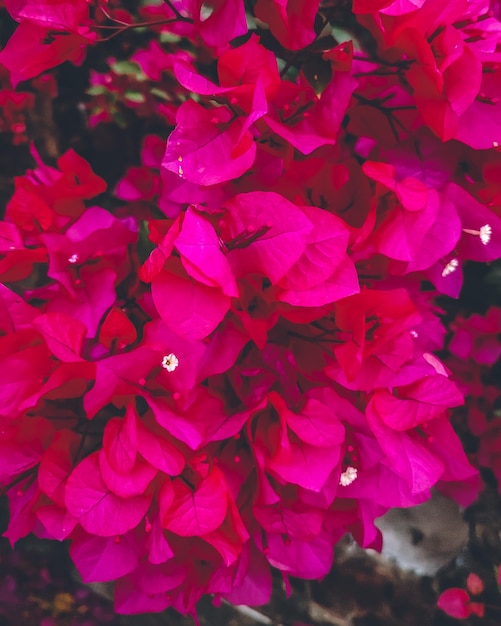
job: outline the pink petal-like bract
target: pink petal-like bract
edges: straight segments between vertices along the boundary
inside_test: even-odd
[[[121,498],[112,493],[106,486],[102,478],[97,453],[93,453],[78,464],[68,479],[66,486],[65,501],[67,508],[78,520],[80,524],[88,533],[102,537],[111,537],[125,533],[138,525],[148,510],[151,500],[151,494],[139,495],[128,498]]]

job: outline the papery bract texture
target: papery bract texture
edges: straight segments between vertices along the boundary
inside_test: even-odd
[[[203,596],[238,604],[265,604],[271,597],[273,572],[315,580],[328,575],[336,543],[348,532],[364,548],[382,549],[382,536],[374,521],[392,508],[425,503],[434,489],[468,507],[483,488],[477,465],[501,483],[501,457],[497,373],[501,353],[494,277],[501,254],[501,12],[488,0],[355,0],[351,3],[310,0],[179,0],[135,3],[5,0],[14,31],[0,53],[0,129],[15,176],[0,227],[0,482],[12,515],[5,536],[13,543],[28,534],[71,542],[70,552],[84,582],[113,582],[117,612],[139,614],[171,608],[193,617]],[[447,590],[438,605],[459,618],[482,613],[460,590]],[[489,297],[470,298],[471,275],[490,288]],[[63,145],[81,146],[91,163],[71,149],[60,154]]]

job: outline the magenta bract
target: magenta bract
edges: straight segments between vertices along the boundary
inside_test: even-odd
[[[499,308],[469,311],[447,305],[446,296],[459,296],[470,261],[493,264],[501,258],[501,13],[488,1],[392,0],[321,2],[313,0],[175,0],[126,9],[116,2],[6,0],[3,4],[18,26],[0,53],[1,140],[32,155],[33,169],[17,174],[0,228],[0,484],[8,499],[12,518],[5,536],[13,543],[27,534],[71,542],[71,556],[85,581],[114,581],[116,611],[135,614],[172,608],[193,616],[203,595],[238,604],[264,604],[270,599],[273,568],[287,575],[319,580],[330,571],[335,543],[349,532],[361,546],[381,549],[382,538],[374,520],[393,507],[409,507],[426,501],[434,488],[468,507],[482,487],[476,465],[488,466],[501,481],[501,431],[491,368],[500,360]],[[65,61],[83,65],[77,76],[89,77],[72,109],[79,112],[83,135],[60,138],[69,145],[102,146],[122,139],[126,161],[89,152],[98,172],[72,149],[59,156],[29,111],[59,111],[67,68],[34,78]],[[457,618],[483,612],[464,590],[447,590],[438,605]],[[462,423],[478,441],[478,452],[467,455],[451,423],[452,410],[462,406]]]

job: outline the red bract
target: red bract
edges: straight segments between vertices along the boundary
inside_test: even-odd
[[[252,35],[247,42],[236,48],[232,48],[220,56],[218,60],[218,75],[221,88],[233,88],[230,93],[233,97],[237,97],[241,106],[250,112],[251,100],[249,96],[255,91],[258,82],[262,83],[267,100],[271,100],[277,94],[280,84],[280,78],[274,54],[259,43],[258,37]],[[249,93],[246,108],[241,99]]]
[[[353,12],[356,14],[373,13],[380,11],[385,14],[392,15],[399,15],[414,11],[424,5],[425,0],[354,0],[353,5]]]
[[[315,0],[272,0],[258,0],[255,9],[255,13],[258,18],[268,24],[273,34],[284,47],[296,50],[305,47],[314,41],[316,35],[314,29],[316,15],[318,10],[319,2]]]
[[[0,62],[10,73],[11,81],[14,87],[20,82],[34,77],[66,60],[77,62],[82,60],[85,47],[95,40],[94,33],[86,32],[84,28],[80,32],[73,32],[53,31],[49,28],[40,26],[24,20],[18,27],[6,45],[0,53]]]
[[[258,89],[264,90],[265,100],[271,100],[276,96],[281,83],[275,58],[273,54],[261,45],[257,36],[253,35],[247,42],[237,48],[233,48],[226,51],[219,57],[217,65],[219,86],[200,75],[188,65],[178,62],[174,67],[176,77],[183,87],[196,93],[209,96],[215,96],[224,95],[229,101],[232,106],[238,105],[248,114],[252,113],[255,93]]]
[[[284,542],[283,537],[279,534],[274,534],[269,537],[268,550],[268,560],[272,566],[276,567],[282,571],[293,576],[300,574],[303,578],[312,579],[317,579],[327,575],[331,568],[333,559],[332,552],[329,547],[331,542],[326,534],[322,534],[313,541],[296,541],[288,543]]]
[[[467,588],[469,592],[473,595],[477,595],[482,594],[485,588],[485,585],[481,578],[475,573],[471,572],[468,576],[466,584],[467,584]]]
[[[467,417],[466,425],[472,436],[478,438],[478,452],[474,459],[478,465],[491,469],[498,482],[499,489],[501,474],[501,456],[500,435],[497,419],[497,405],[499,393],[494,383],[495,379],[490,369],[499,359],[498,308],[490,307],[485,316],[473,315],[467,320],[472,324],[470,329],[466,323],[466,319],[459,315],[451,322],[450,329],[454,332],[449,343],[450,356],[448,360],[448,364],[466,397]],[[465,419],[458,413],[459,424]]]
[[[479,617],[483,617],[485,608],[484,603],[472,602],[467,591],[457,588],[450,588],[442,592],[436,605],[447,614],[458,619],[465,619],[472,615]],[[471,576],[476,576],[470,573],[468,581]]]
[[[0,105],[2,112],[2,116],[0,120],[0,130],[3,132],[10,132],[14,133],[13,142],[14,145],[25,143],[27,140],[26,132],[27,128],[26,123],[26,113],[35,106],[34,94],[28,93],[18,93],[14,91],[3,88],[0,92]]]
[[[357,82],[348,72],[340,72],[335,74],[327,87],[320,96],[316,95],[311,87],[306,85],[300,86],[289,83],[283,83],[280,91],[273,103],[275,108],[273,113],[266,117],[267,124],[276,134],[304,154],[309,154],[321,146],[335,144],[345,114],[353,92],[357,86]]]
[[[230,307],[230,298],[219,289],[195,281],[176,263],[172,262],[152,280],[152,294],[156,309],[169,328],[181,336],[193,340],[200,340],[210,334],[224,318]],[[175,306],[171,296],[176,293],[177,304]]]
[[[214,530],[220,526],[226,516],[227,508],[226,486],[222,473],[216,468],[210,469],[205,477],[192,473],[188,474],[187,484],[182,478],[176,479],[171,483],[167,482],[163,486],[160,494],[159,503],[162,526],[180,536],[202,536]]]
[[[95,271],[118,267],[122,276],[126,275],[125,267],[121,267],[127,256],[127,246],[136,240],[135,226],[132,221],[122,222],[100,207],[91,207],[62,234],[50,233],[41,236],[49,252],[49,266],[48,275],[65,287],[68,292],[73,292],[81,274],[90,268]],[[114,235],[110,246],[108,236],[112,230]]]
[[[116,345],[121,348],[134,343],[137,338],[137,332],[135,327],[130,320],[120,308],[114,306],[110,311],[106,317],[100,329],[99,338],[100,343],[109,349]]]
[[[137,439],[136,416],[133,407],[129,407],[123,420],[119,418],[112,418],[107,424],[103,436],[103,452],[110,466],[118,472],[126,474],[134,467],[137,456]]]
[[[479,364],[486,365],[492,365],[498,360],[501,355],[501,345],[498,338],[501,312],[498,308],[491,307],[485,317],[478,315],[471,316],[467,321],[459,319],[455,323],[454,334],[448,347],[451,353],[464,360],[471,359]]]
[[[76,518],[83,529],[94,535],[105,537],[110,537],[123,534],[135,527],[144,517],[151,503],[151,494],[136,495],[126,498],[116,495],[107,486],[102,477],[99,465],[99,453],[93,453],[76,466],[67,480],[65,490],[65,505],[70,513]]]
[[[446,408],[463,403],[463,398],[455,386],[444,376],[437,375],[424,378],[412,384],[400,387],[396,391],[397,396],[391,395],[387,390],[377,390],[371,400],[373,408],[377,411],[386,425],[399,431],[416,427],[442,414]]]
[[[237,278],[255,274],[269,278],[272,284],[278,283],[299,259],[306,247],[307,237],[313,229],[313,224],[301,210],[277,194],[269,192],[253,192],[246,194],[239,194],[226,203],[221,225],[221,238],[230,263]],[[268,211],[271,205],[273,212]]]
[[[452,617],[459,619],[466,619],[471,613],[469,606],[469,596],[466,591],[458,588],[452,588],[442,592],[439,598],[437,604],[439,608]]]
[[[126,174],[118,184],[115,190],[115,196],[120,199],[128,201],[144,200],[147,201],[151,200],[159,194],[160,181],[158,176],[153,173],[150,169],[142,167],[132,167],[127,170]]]
[[[77,362],[81,360],[81,355],[83,343],[86,333],[86,328],[82,323],[72,317],[56,313],[48,313],[38,317],[34,321],[33,325],[40,333],[44,338],[47,346],[54,356],[64,362]]]
[[[499,76],[499,68],[495,65],[486,64],[486,70],[482,74],[482,81],[480,87],[480,94],[464,114],[460,117],[456,134],[457,139],[476,149],[486,149],[499,147],[501,134],[501,115],[498,104],[501,100],[501,96]],[[482,120],[482,125],[480,129],[478,120]]]
[[[148,462],[159,470],[167,474],[176,475],[180,473],[184,466],[184,460],[183,455],[166,433],[153,418],[147,419],[141,421],[136,418],[137,438],[137,449]]]
[[[33,320],[38,314],[37,309],[27,304],[20,296],[3,285],[0,285],[0,328],[3,334],[9,334],[11,332],[29,328]]]
[[[106,184],[103,179],[96,175],[86,161],[72,150],[63,154],[57,161],[58,169],[48,166],[42,161],[37,152],[33,150],[33,154],[38,166],[33,170],[29,170],[26,175],[15,179],[16,189],[6,208],[6,220],[15,224],[22,230],[35,236],[41,231],[59,232],[84,213],[85,208],[84,202],[106,191]],[[31,246],[33,240],[27,239]]]
[[[1,401],[1,415],[8,419],[14,419],[20,412],[20,406],[39,391],[45,377],[48,377],[54,368],[54,363],[50,361],[49,351],[39,334],[33,330],[26,330],[8,334],[0,338],[0,354],[5,372],[0,393]]]
[[[274,410],[269,417],[262,416],[254,427],[256,431],[255,447],[259,452],[257,458],[263,458],[263,467],[278,477],[281,482],[297,484],[312,491],[319,492],[338,463],[340,454],[340,445],[344,440],[344,430],[341,424],[331,412],[330,416],[327,407],[313,401],[306,405],[304,415],[297,415],[289,411],[283,400],[272,392],[268,397]],[[321,434],[313,437],[310,429],[319,430]],[[319,412],[320,416],[315,415],[315,411]],[[328,446],[323,438],[329,441]],[[276,411],[277,417],[272,414]]]
[[[194,4],[193,11],[196,26],[199,34],[207,45],[221,47],[227,42],[247,32],[247,26],[245,16],[244,3],[240,0],[211,0],[208,4],[212,11],[207,19],[202,14],[202,5],[206,5],[200,0],[196,0]]]
[[[390,211],[388,205],[394,201],[387,192],[382,191],[380,212],[383,216],[381,222],[376,227],[373,239],[376,250],[390,258],[407,263],[407,272],[426,269],[451,252],[459,239],[461,223],[448,200],[441,201],[438,193],[418,180],[410,177],[400,181],[396,179],[394,167],[388,165],[366,161],[363,167],[365,173],[395,193],[397,203]]]
[[[132,532],[121,536],[118,542],[115,537],[101,537],[89,535],[81,530],[72,541],[70,551],[71,557],[76,565],[83,581],[87,583],[99,581],[113,581],[133,571],[139,564],[141,546]]]
[[[365,290],[359,295],[344,299],[336,305],[336,325],[343,340],[333,349],[337,362],[325,370],[329,374],[336,378],[340,367],[344,373],[344,379],[359,388],[372,389],[376,384],[383,386],[389,384],[403,365],[414,356],[414,344],[412,338],[412,329],[422,321],[407,292],[403,290],[381,291]]]
[[[0,63],[9,70],[12,84],[16,86],[20,81],[34,77],[66,60],[77,62],[82,60],[85,47],[96,39],[95,33],[89,30],[89,4],[84,0],[71,1],[65,0],[43,0],[39,2],[35,0],[7,0],[5,6],[12,18],[20,23],[7,45],[0,53]]]
[[[252,136],[248,131],[245,122],[241,119],[233,120],[230,111],[223,107],[211,110],[207,110],[193,101],[187,101],[178,109],[177,126],[169,139],[162,165],[168,170],[191,182],[203,185],[212,185],[237,178],[249,169],[254,161],[256,148]]]
[[[48,445],[53,433],[52,425],[44,418],[33,418],[27,421],[10,424],[2,417],[2,437],[0,441],[2,453],[2,465],[0,469],[4,486],[12,480],[38,464],[43,453],[43,448]]]
[[[176,23],[175,14],[170,7],[162,5],[145,5],[142,10],[143,15],[148,16],[153,25],[156,21],[162,24],[161,18],[170,19],[174,22],[170,27],[176,32],[181,32],[198,42],[198,38],[202,39],[203,43],[217,49],[224,49],[231,40],[247,33],[247,27],[243,0],[211,0],[207,3],[200,0],[179,0],[172,3],[179,12],[185,17],[183,21]]]
[[[85,21],[88,16],[88,3],[84,0],[77,0],[76,2],[65,0],[5,0],[4,3],[12,18],[19,22],[29,22],[40,26],[52,28],[56,30],[75,30]]]
[[[221,248],[220,240],[210,222],[190,207],[185,213],[181,229],[174,243],[175,248],[180,254],[183,265],[187,273],[194,279],[204,284],[221,289],[226,296],[238,297],[238,288],[228,260]]]
[[[414,100],[425,122],[443,141],[456,137],[475,148],[497,146],[500,110],[495,87],[487,91],[482,87],[484,69],[489,72],[489,61],[495,63],[495,59],[484,54],[489,50],[493,52],[499,39],[499,31],[484,47],[477,42],[483,40],[482,27],[475,29],[478,18],[485,19],[488,7],[481,3],[473,6],[466,1],[456,2],[444,8],[441,2],[433,0],[417,3],[420,10],[408,11],[404,5],[417,4],[413,2],[377,5],[374,10],[383,9],[380,19],[367,19],[363,20],[376,35],[381,45],[382,51],[402,55],[402,67],[413,90]],[[477,138],[472,125],[467,123],[478,113],[478,103],[488,103],[493,110],[485,111],[485,119],[490,121],[482,139]],[[367,12],[366,2],[361,4],[359,12]]]

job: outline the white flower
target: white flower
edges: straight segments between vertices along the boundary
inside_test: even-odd
[[[490,225],[486,224],[480,228],[479,233],[480,239],[483,245],[487,245],[490,242],[492,234],[492,229]]]
[[[489,224],[485,224],[478,230],[472,229],[468,229],[464,228],[462,232],[476,236],[479,236],[482,244],[486,245],[490,242],[492,234],[492,228]]]
[[[177,357],[172,353],[169,354],[163,357],[162,363],[162,367],[168,371],[168,372],[172,372],[178,367],[179,363],[179,361]]]
[[[459,262],[457,258],[453,258],[447,263],[442,272],[442,277],[446,277],[451,274],[458,268],[459,264]]]
[[[346,470],[341,474],[339,484],[342,486],[347,486],[354,482],[357,478],[358,472],[356,468],[349,465]]]

